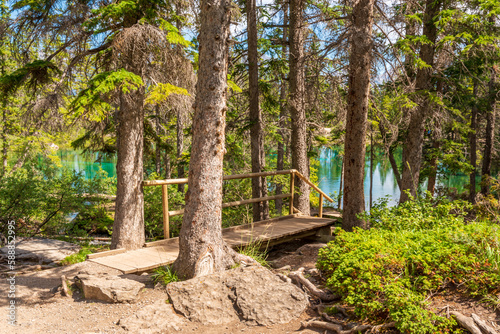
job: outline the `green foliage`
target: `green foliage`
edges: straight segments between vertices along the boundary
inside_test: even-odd
[[[345,303],[354,306],[355,314],[361,318],[384,319],[389,315],[390,319],[396,322],[396,327],[404,333],[436,333],[453,332],[456,328],[454,320],[438,316],[428,310],[426,300],[430,294],[438,293],[449,286],[459,287],[459,290],[472,296],[487,296],[500,285],[500,274],[497,255],[500,250],[500,226],[488,223],[475,223],[467,225],[463,222],[465,212],[461,211],[462,202],[456,202],[437,204],[434,209],[425,201],[409,201],[410,204],[400,209],[391,209],[379,210],[371,221],[373,228],[369,230],[356,229],[352,234],[339,229],[336,239],[320,250],[317,265],[326,275],[328,287],[335,293],[341,295]],[[448,214],[454,209],[455,215]],[[427,218],[426,210],[430,210]]]
[[[61,265],[69,265],[77,263],[84,262],[85,261],[88,254],[93,254],[96,249],[96,247],[83,247],[79,252],[68,256],[61,261]]]
[[[31,161],[11,174],[0,179],[0,221],[15,220],[18,236],[40,233],[57,234],[65,232],[67,225],[67,218],[69,214],[83,211],[93,204],[99,204],[100,200],[95,198],[90,205],[88,196],[105,193],[110,189],[110,180],[103,175],[87,181],[82,174],[59,168],[47,158],[39,162]],[[1,224],[1,229],[7,224]]]
[[[152,105],[159,104],[167,100],[171,94],[176,94],[180,95],[191,96],[186,89],[167,83],[166,84],[162,83],[158,83],[158,84],[152,87],[143,103]]]
[[[102,121],[108,115],[111,110],[111,106],[106,102],[109,94],[118,89],[125,93],[137,90],[144,85],[143,81],[141,77],[124,69],[120,69],[116,71],[105,72],[95,75],[87,84],[87,88],[81,91],[71,104],[70,109],[73,113],[73,117],[80,117],[85,114],[90,121]]]
[[[177,275],[172,269],[170,266],[161,266],[163,267],[156,268],[151,276],[152,279],[155,284],[159,282],[164,285],[166,285],[172,282],[176,282],[180,281],[180,280]]]
[[[464,201],[450,201],[444,198],[435,199],[427,193],[427,196],[419,197],[418,200],[411,200],[397,206],[387,207],[388,199],[384,198],[373,204],[370,214],[363,213],[362,218],[369,223],[371,227],[394,231],[401,230],[413,231],[445,227],[454,224],[464,223],[464,219],[468,212],[472,209],[472,205],[468,202]]]
[[[257,240],[251,242],[246,246],[237,249],[238,253],[251,257],[261,265],[265,267],[269,267],[267,260],[268,255],[267,252],[268,244],[264,245],[264,242],[261,240]]]
[[[112,213],[107,210],[106,206],[98,205],[88,205],[81,210],[71,223],[66,232],[71,235],[76,236],[85,236],[91,234],[106,234],[111,235],[114,219]]]
[[[3,75],[0,79],[0,89],[1,95],[8,95],[13,93],[26,82],[26,84],[28,89],[34,90],[39,86],[46,84],[52,81],[54,75],[60,73],[60,71],[54,63],[44,60],[36,60],[30,63],[29,63],[10,74]]]

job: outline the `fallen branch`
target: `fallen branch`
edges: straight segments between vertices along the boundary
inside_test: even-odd
[[[289,273],[289,277],[297,283],[299,283],[306,287],[309,291],[309,292],[323,301],[332,301],[340,298],[340,297],[330,292],[318,289],[316,286],[303,276],[304,267],[299,269],[299,270]]]
[[[488,334],[498,334],[498,332],[494,329],[492,327],[488,326],[486,322],[482,320],[479,316],[473,313],[472,312],[471,316],[474,321],[483,333]]]
[[[473,334],[482,334],[481,330],[477,327],[473,318],[469,317],[466,316],[458,312],[454,311],[450,311],[450,314],[455,316],[456,319],[459,325],[466,329]]]

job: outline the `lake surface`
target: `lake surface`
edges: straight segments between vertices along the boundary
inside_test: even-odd
[[[374,153],[373,180],[373,203],[386,196],[390,196],[388,205],[396,205],[399,200],[400,192],[388,158],[381,152]],[[321,148],[319,156],[319,166],[318,170],[319,186],[325,193],[337,196],[339,192],[341,174],[342,158],[337,151],[329,148]],[[437,187],[456,188],[458,192],[464,191],[469,182],[469,176],[464,174],[456,175],[438,176]],[[369,152],[367,151],[365,165],[365,176],[364,183],[365,205],[368,210],[369,208],[370,170]],[[401,161],[401,151],[397,151],[394,156],[398,165]],[[426,189],[426,182],[422,186]],[[334,203],[335,208],[338,203]],[[480,178],[476,180],[479,182]]]
[[[98,153],[82,153],[74,151],[69,151],[59,150],[58,155],[63,166],[74,170],[78,172],[82,172],[87,179],[94,178],[100,169],[105,170],[110,177],[116,177],[116,157],[111,157],[103,156]],[[375,154],[373,173],[373,202],[388,195],[390,196],[389,204],[393,205],[397,204],[399,197],[399,190],[391,167],[388,159],[381,151]],[[337,196],[339,192],[342,158],[337,151],[329,148],[321,148],[319,156],[319,167],[317,173],[319,180],[319,187],[326,193],[333,196]],[[464,190],[469,181],[468,175],[452,175],[445,177],[439,177],[437,186],[452,187],[456,188],[460,192]],[[364,188],[366,208],[369,208],[370,164],[368,152],[366,156]],[[398,163],[401,159],[401,152],[396,152],[395,157]],[[334,203],[335,208],[338,203]]]
[[[110,177],[116,177],[116,156],[110,157],[97,153],[84,153],[76,151],[63,150],[59,150],[57,154],[61,161],[63,167],[71,169],[77,172],[81,172],[85,177],[87,179],[91,179],[96,176],[100,169],[104,170],[108,175]]]

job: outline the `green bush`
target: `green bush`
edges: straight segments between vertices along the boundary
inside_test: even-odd
[[[454,201],[450,201],[445,198],[440,198],[436,199],[429,195],[416,199],[412,199],[397,206],[387,207],[388,198],[383,198],[373,205],[370,214],[364,213],[361,218],[369,222],[369,227],[382,228],[388,230],[418,230],[449,226],[456,223],[463,223],[470,210],[472,210],[472,206],[469,202],[458,200]]]
[[[338,229],[336,239],[320,250],[317,267],[325,273],[328,288],[341,296],[346,304],[353,306],[358,317],[382,320],[389,316],[399,330],[405,333],[438,333],[453,332],[456,324],[453,319],[447,319],[434,314],[426,308],[427,304],[426,299],[431,293],[439,292],[452,285],[473,296],[487,296],[500,286],[500,270],[498,253],[500,249],[500,226],[489,223],[480,223],[464,224],[463,202],[456,202],[431,205],[429,199],[422,202],[413,201],[398,208],[384,209],[375,212],[370,221],[373,227],[369,230],[357,229],[351,233]],[[450,211],[457,213],[453,216]]]
[[[11,174],[0,178],[0,223],[12,220],[16,222],[17,236],[36,234],[58,234],[66,231],[67,217],[70,213],[81,212],[100,203],[100,199],[92,200],[91,204],[88,199],[89,195],[109,192],[112,182],[104,175],[99,176],[92,180],[86,180],[82,174],[66,169],[61,169],[48,159],[42,163],[35,161],[28,162]],[[0,233],[6,233],[2,229],[8,224],[0,224]]]

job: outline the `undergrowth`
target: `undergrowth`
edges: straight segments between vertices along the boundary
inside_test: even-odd
[[[87,246],[83,247],[82,247],[78,253],[73,254],[66,257],[61,261],[61,265],[69,265],[85,261],[88,254],[92,254],[92,253],[96,252],[99,247]]]
[[[341,295],[345,303],[354,307],[354,313],[362,319],[383,320],[389,317],[402,333],[442,333],[457,332],[455,320],[436,315],[426,308],[428,304],[426,298],[451,286],[464,293],[485,298],[493,295],[500,285],[500,275],[498,254],[500,243],[500,226],[489,223],[465,223],[465,202],[444,202],[431,204],[429,199],[407,202],[396,208],[377,208],[369,218],[372,228],[368,230],[357,229],[353,232],[338,231],[336,239],[320,250],[317,267],[324,272],[327,279],[327,286],[335,293]]]
[[[261,265],[265,267],[270,267],[267,261],[268,253],[267,254],[268,244],[264,245],[263,241],[252,241],[246,246],[238,248],[237,251],[239,253],[251,257]],[[233,267],[238,267],[239,265],[238,263]]]
[[[176,273],[172,270],[171,266],[161,266],[163,267],[156,268],[151,276],[152,279],[155,284],[159,282],[160,283],[164,285],[166,285],[172,282],[176,282],[180,281]]]

